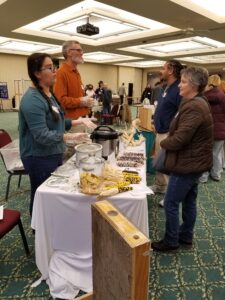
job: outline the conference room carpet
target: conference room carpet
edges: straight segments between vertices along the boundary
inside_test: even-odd
[[[208,183],[199,185],[198,204],[198,213],[197,222],[195,228],[195,236],[193,249],[189,250],[181,248],[175,253],[152,253],[151,257],[149,287],[149,299],[154,300],[225,300],[225,194],[225,171],[220,182],[209,181]],[[4,200],[7,178],[7,174],[4,168],[2,161],[0,161],[0,205],[3,204],[7,207],[18,209],[22,212],[22,219],[31,252],[31,256],[27,257],[23,248],[21,238],[17,228],[13,229],[10,233],[0,240],[0,300],[19,299],[32,299],[43,300],[52,299],[49,293],[48,287],[44,281],[37,288],[32,288],[31,284],[35,281],[40,278],[40,274],[35,264],[34,241],[34,236],[30,227],[30,219],[28,211],[29,201],[29,182],[27,176],[23,177],[20,189],[17,189],[17,178],[12,178],[9,201],[6,203]],[[148,196],[149,217],[150,239],[157,240],[163,237],[165,220],[164,217],[164,210],[158,206],[158,202],[162,199],[161,195]],[[9,112],[0,113],[0,127],[9,131],[13,138],[18,137],[18,118],[17,113]],[[148,184],[152,184],[154,178],[153,175],[148,175]]]

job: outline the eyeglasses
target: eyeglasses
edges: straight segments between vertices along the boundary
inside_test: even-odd
[[[48,70],[52,72],[56,72],[57,68],[57,67],[53,65],[51,66],[47,66],[42,68],[41,71],[46,70]]]
[[[76,51],[80,53],[83,53],[83,49],[77,48],[71,48],[68,50]]]

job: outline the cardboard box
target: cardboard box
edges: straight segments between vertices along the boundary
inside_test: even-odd
[[[152,117],[153,113],[152,108],[150,108],[140,107],[139,110],[139,118],[141,122],[140,125],[142,128],[152,131]]]

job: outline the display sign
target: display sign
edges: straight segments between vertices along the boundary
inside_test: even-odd
[[[0,82],[0,99],[8,99],[8,90],[7,83],[5,82]]]

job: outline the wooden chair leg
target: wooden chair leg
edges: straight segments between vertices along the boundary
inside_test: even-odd
[[[19,175],[18,185],[18,189],[20,187],[22,175]]]
[[[18,224],[19,228],[23,243],[26,254],[29,255],[30,253],[26,237],[24,231],[23,226],[21,220],[19,220]]]
[[[10,185],[12,174],[9,174],[8,176],[8,180],[7,184],[6,193],[5,199],[7,202],[8,198]]]
[[[93,292],[86,294],[82,296],[76,298],[73,300],[93,300]]]

